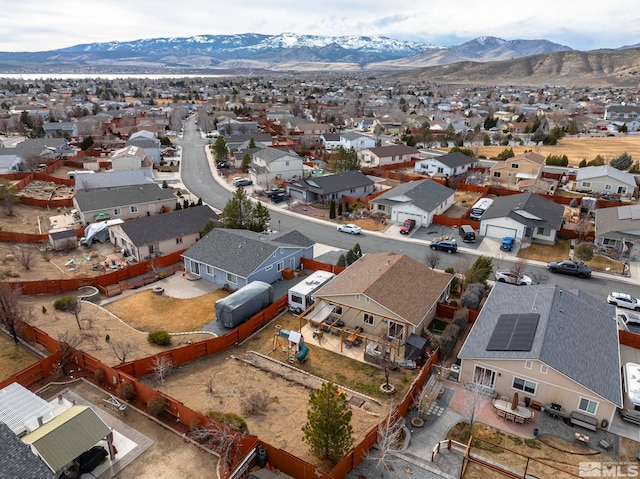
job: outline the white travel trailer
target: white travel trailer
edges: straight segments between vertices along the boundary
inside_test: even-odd
[[[335,274],[329,272],[318,270],[305,279],[288,290],[288,305],[290,310],[296,314],[300,314],[307,309],[314,303],[315,299],[313,295],[319,288],[335,277]]]
[[[619,410],[621,417],[626,420],[640,425],[640,364],[632,363],[626,363],[623,367],[622,371],[623,379],[623,390],[624,394],[623,401],[623,408]]]

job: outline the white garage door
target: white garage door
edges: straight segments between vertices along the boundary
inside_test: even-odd
[[[289,193],[292,199],[295,199],[305,201],[304,191],[300,190],[290,187],[289,189]]]
[[[487,225],[485,233],[485,237],[499,238],[510,237],[515,239],[517,235],[517,230],[509,228],[492,225]]]
[[[422,226],[422,216],[420,215],[408,213],[401,212],[397,212],[397,220],[399,223],[403,223],[404,221],[408,219],[412,219],[416,221],[416,228]]]

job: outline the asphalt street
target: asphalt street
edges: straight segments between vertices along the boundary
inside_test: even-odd
[[[442,233],[451,234],[451,230],[437,226],[421,228],[409,238],[383,233],[366,232],[356,237],[336,231],[335,226],[321,220],[290,213],[282,213],[282,207],[270,207],[272,229],[288,230],[297,229],[316,242],[347,250],[352,248],[357,241],[364,252],[393,252],[407,255],[423,263],[430,252],[428,245],[430,239]],[[203,139],[196,128],[194,115],[185,121],[183,137],[175,142],[182,148],[181,174],[182,182],[189,191],[205,203],[222,210],[233,194],[215,179],[212,172],[213,167],[205,151],[205,146],[212,141]],[[605,298],[612,291],[622,291],[640,298],[640,284],[637,278],[626,279],[604,274],[596,274],[590,279],[580,279],[568,276],[549,273],[545,264],[528,262],[527,273],[546,276],[548,283],[554,283],[568,289],[579,289],[597,298]],[[454,254],[440,253],[439,269],[451,267],[460,269],[461,262],[472,263],[482,252],[477,246],[461,245],[460,251]],[[514,255],[494,258],[499,268],[506,267],[518,260]]]

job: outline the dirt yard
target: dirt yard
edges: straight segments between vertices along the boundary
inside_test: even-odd
[[[474,437],[481,440],[472,445],[472,453],[511,469],[517,472],[522,472],[527,466],[527,473],[533,477],[553,477],[559,479],[569,479],[578,475],[578,466],[581,461],[611,462],[615,460],[609,456],[598,452],[581,445],[567,442],[552,436],[540,436],[538,440],[532,439],[524,440],[520,438],[483,424],[475,423],[474,428]],[[620,436],[619,454],[615,461],[635,463],[638,443]],[[486,469],[474,465],[467,469],[463,479],[481,479],[497,476]],[[464,443],[468,442],[468,423],[455,425],[447,437]],[[564,474],[555,469],[545,466],[543,462],[574,474]],[[532,461],[527,465],[525,455],[540,460],[540,462]]]
[[[16,344],[10,337],[0,333],[0,381],[5,380],[13,374],[31,365],[40,359],[39,357],[30,350],[20,344]]]
[[[479,146],[477,154],[489,158],[494,157],[507,148],[512,148],[516,155],[532,150],[544,156],[553,155],[567,155],[570,166],[577,166],[585,158],[589,161],[593,159],[598,155],[602,155],[606,159],[613,159],[625,152],[632,156],[634,160],[640,160],[640,136],[631,136],[599,137],[574,137],[561,139],[557,145],[550,146],[546,145],[532,146]],[[477,147],[473,147],[474,152]]]

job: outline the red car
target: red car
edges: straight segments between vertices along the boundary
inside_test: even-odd
[[[400,229],[400,233],[403,234],[408,234],[415,228],[416,222],[415,220],[411,219],[406,219]]]

